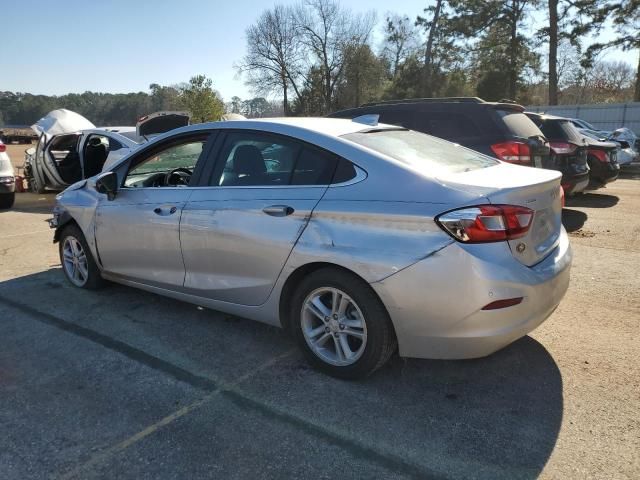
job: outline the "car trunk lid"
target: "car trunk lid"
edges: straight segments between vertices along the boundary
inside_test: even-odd
[[[453,175],[446,178],[438,178],[447,185],[458,188],[464,187],[467,191],[477,193],[488,199],[491,204],[517,205],[531,209],[534,213],[531,225],[525,236],[508,242],[514,257],[526,266],[533,266],[542,260],[557,246],[562,228],[561,216],[562,206],[560,187],[560,173],[552,170],[522,168],[505,163],[496,166]]]
[[[158,135],[180,127],[186,126],[190,124],[190,115],[188,112],[166,111],[160,111],[141,117],[136,124],[136,131],[138,136],[145,138],[154,135]]]

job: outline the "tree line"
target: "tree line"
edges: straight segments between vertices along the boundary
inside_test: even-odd
[[[583,103],[640,100],[640,69],[623,62],[607,62],[602,59],[602,53],[614,47],[627,51],[640,50],[640,0],[435,0],[414,18],[390,13],[384,19],[384,40],[381,47],[372,44],[375,13],[355,14],[335,0],[306,0],[296,5],[277,5],[264,11],[255,23],[246,30],[246,54],[236,67],[254,92],[283,98],[283,112],[296,115],[322,114],[376,100],[397,98],[477,95],[488,100],[510,99],[525,104]],[[590,36],[601,33],[608,25],[612,33],[611,40],[584,45]],[[537,17],[545,20],[540,26],[532,24]]]
[[[142,92],[118,94],[93,92],[56,96],[36,95],[25,93],[4,91],[0,93],[0,125],[30,125],[54,109],[65,108],[83,115],[93,123],[100,126],[132,125],[142,116],[153,112],[165,110],[190,112],[192,124],[220,119],[225,111],[225,106],[219,93],[213,89],[212,80],[203,75],[196,75],[187,82],[178,85],[164,86],[154,83],[149,86],[149,92]]]
[[[376,26],[375,12],[356,14],[335,0],[303,0],[296,5],[277,5],[264,11],[246,31],[246,53],[235,67],[257,97],[244,100],[234,96],[226,104],[207,77],[198,74],[183,84],[164,86],[151,83],[148,92],[117,94],[90,92],[53,96],[0,91],[0,124],[31,124],[54,108],[66,108],[80,113],[97,125],[130,125],[142,115],[161,110],[188,110],[194,123],[220,119],[225,111],[251,117],[290,115],[319,115],[373,101],[417,97],[478,96],[487,100],[509,99],[525,105],[564,104],[640,101],[640,70],[625,62],[604,61],[604,54],[612,47],[635,53],[640,49],[640,0],[434,0],[413,18],[388,12],[384,19],[382,44],[374,45],[372,32]],[[599,35],[606,27],[612,33],[607,40],[586,44],[591,37]]]

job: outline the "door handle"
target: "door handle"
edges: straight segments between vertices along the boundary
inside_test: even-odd
[[[292,207],[285,205],[273,205],[263,208],[263,212],[271,216],[278,217],[282,217],[290,215],[295,212]]]
[[[164,210],[163,208],[159,207],[154,208],[154,213],[158,215],[170,215],[174,214],[177,210],[177,207],[173,206],[168,210]]]

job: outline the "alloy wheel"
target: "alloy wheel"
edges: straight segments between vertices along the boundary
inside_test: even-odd
[[[355,301],[340,289],[329,287],[322,287],[311,292],[304,301],[301,313],[301,325],[304,338],[313,353],[322,360],[332,365],[339,366],[348,366],[356,362],[364,352],[367,340],[367,330],[364,316]]]
[[[63,251],[63,266],[70,281],[76,286],[81,287],[85,285],[89,276],[87,257],[82,245],[74,236],[67,236],[64,240],[62,251]]]

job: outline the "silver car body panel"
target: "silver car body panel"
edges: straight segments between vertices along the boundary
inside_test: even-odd
[[[325,187],[205,187],[121,189],[113,202],[96,192],[92,178],[83,186],[59,194],[57,208],[66,211],[82,227],[105,278],[191,303],[279,326],[282,289],[293,273],[314,264],[335,265],[352,271],[370,284],[387,307],[396,331],[401,355],[431,358],[465,358],[487,355],[532,330],[554,310],[567,288],[571,254],[566,233],[552,214],[559,216],[559,172],[515,166],[498,162],[493,167],[437,178],[339,136],[372,128],[348,120],[328,119],[281,119],[268,121],[232,121],[190,126],[159,136],[140,148],[145,149],[181,133],[231,129],[256,130],[290,136],[334,152],[355,164],[363,172],[353,182]],[[508,242],[468,245],[456,242],[434,222],[436,216],[451,209],[487,203],[517,203],[552,216],[542,238],[523,238],[533,256],[520,258]],[[521,305],[487,312],[481,308],[493,300],[517,296],[524,299]],[[290,205],[295,213],[282,217],[266,215],[265,207]],[[128,156],[114,165],[114,171],[126,172]],[[153,210],[177,207],[173,215],[159,215]]]

